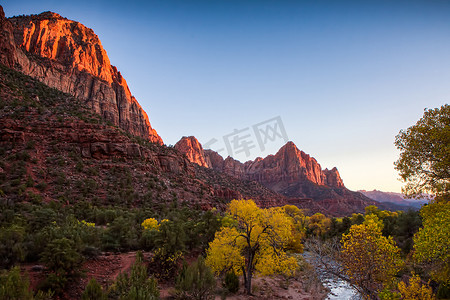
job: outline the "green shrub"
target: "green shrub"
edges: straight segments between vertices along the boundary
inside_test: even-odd
[[[156,243],[155,242],[159,234],[160,233],[156,230],[143,230],[140,240],[140,245],[141,249],[148,250],[146,251],[151,251],[156,247]]]
[[[211,270],[205,263],[204,259],[201,255],[197,260],[188,267],[184,266],[177,279],[176,287],[178,298],[183,299],[192,299],[199,300],[214,299],[214,292],[216,285],[216,281],[214,276]]]
[[[44,292],[39,290],[34,297],[31,288],[28,275],[22,276],[21,275],[19,267],[15,267],[8,271],[0,272],[0,299],[5,300],[51,300],[54,294],[52,291]]]
[[[134,221],[124,217],[120,216],[113,221],[108,227],[104,233],[102,237],[102,247],[106,250],[121,251],[133,249],[136,249],[138,245],[138,239],[137,232]]]
[[[44,191],[47,187],[47,183],[45,182],[41,182],[37,184],[36,185],[35,187],[41,191]]]
[[[224,282],[224,286],[226,287],[228,291],[232,293],[236,293],[239,289],[239,279],[237,275],[235,274],[234,270],[230,270],[232,271],[227,272],[225,276]]]
[[[154,255],[151,261],[150,265],[150,269],[155,275],[158,279],[169,280],[175,278],[178,272],[179,266],[180,261],[183,259],[183,255],[181,251],[178,251],[174,253],[170,253],[166,252],[165,248],[163,247],[155,250]]]
[[[77,247],[73,241],[66,238],[60,238],[51,241],[46,247],[44,251],[41,255],[41,260],[46,266],[51,273],[47,278],[46,282],[44,285],[46,289],[51,289],[58,293],[62,291],[67,283],[81,275],[81,269],[83,261],[81,254],[77,251]]]
[[[22,278],[19,267],[15,267],[9,271],[4,272],[0,274],[0,299],[21,300],[33,300],[33,294],[29,287],[29,282],[28,278]]]
[[[17,225],[12,225],[6,228],[4,227],[0,228],[0,267],[6,268],[10,268],[16,263],[23,260],[25,256],[24,237],[25,233],[24,228]]]
[[[87,285],[82,295],[82,300],[106,300],[108,296],[104,292],[101,286],[96,280],[95,278],[92,278]]]
[[[131,269],[130,274],[126,273],[120,273],[111,290],[111,296],[120,300],[148,300],[159,299],[159,291],[156,279],[148,276],[147,267],[144,265],[142,252],[139,251],[136,256],[136,260]]]

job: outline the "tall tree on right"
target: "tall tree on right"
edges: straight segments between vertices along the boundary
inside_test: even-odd
[[[441,283],[441,287],[450,285],[450,151],[450,105],[446,104],[438,108],[425,110],[423,117],[414,125],[405,130],[400,131],[396,138],[395,144],[401,152],[400,157],[395,165],[406,185],[402,191],[407,195],[413,197],[425,193],[433,194],[434,198],[429,205],[424,206],[420,212],[423,219],[423,227],[414,235],[414,256],[418,262],[427,262],[431,264],[431,275],[434,280]]]
[[[402,191],[407,195],[412,197],[417,196],[423,193],[430,193],[439,197],[445,197],[448,199],[450,187],[450,105],[446,104],[439,108],[431,109],[426,109],[422,118],[414,125],[405,130],[400,131],[395,140],[395,144],[401,152],[399,158],[395,163],[395,167],[399,172],[402,179],[406,184]]]

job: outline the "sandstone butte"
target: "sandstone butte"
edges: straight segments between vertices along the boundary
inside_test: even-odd
[[[90,29],[80,23],[64,18],[54,12],[45,12],[38,15],[22,16],[6,19],[2,7],[0,7],[0,25],[2,29],[0,40],[1,53],[0,62],[40,81],[51,87],[72,95],[86,102],[94,111],[113,124],[121,128],[130,134],[159,144],[163,143],[162,139],[151,126],[147,115],[130,91],[126,81],[116,67],[112,66],[108,57],[97,35]]]

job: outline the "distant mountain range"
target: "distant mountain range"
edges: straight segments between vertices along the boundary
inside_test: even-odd
[[[372,199],[379,202],[384,203],[392,203],[397,205],[414,207],[419,208],[424,204],[428,203],[429,200],[426,198],[412,199],[406,198],[404,194],[400,193],[390,192],[385,192],[377,190],[369,191],[363,190],[359,190],[359,192]]]

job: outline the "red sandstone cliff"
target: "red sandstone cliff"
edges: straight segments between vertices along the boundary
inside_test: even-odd
[[[14,41],[12,24],[5,18],[5,15],[2,7],[0,5],[0,63],[10,68],[14,68],[15,62],[17,61],[16,46]]]
[[[260,182],[267,186],[269,186],[278,192],[282,191],[286,185],[298,182],[309,182],[321,186],[326,186],[336,188],[341,188],[345,186],[336,168],[322,170],[320,164],[312,157],[297,148],[293,142],[288,142],[274,155],[270,155],[265,158],[257,158],[253,161],[248,161],[244,164],[230,157],[224,159],[218,154],[211,150],[205,150],[204,155],[211,163],[212,168],[226,173],[240,179],[253,180]]]
[[[15,17],[8,20],[4,17],[3,9],[1,7],[0,24],[1,28],[0,45],[1,50],[0,61],[6,66],[17,69],[25,74],[35,78],[49,86],[70,94],[85,101],[93,110],[109,121],[133,135],[138,136],[162,145],[162,139],[151,126],[147,115],[132,95],[125,80],[111,63],[98,37],[92,30],[77,22],[66,19],[55,13],[47,12],[38,15]]]
[[[320,164],[312,157],[302,151],[299,150],[293,142],[288,142],[274,155],[270,155],[263,159],[256,159],[255,161],[246,163],[246,172],[248,179],[260,181],[264,184],[270,185],[281,182],[291,183],[295,182],[306,181],[322,186],[339,187],[343,187],[342,181],[337,172],[338,179],[334,180],[328,180],[327,175],[332,173],[322,170]]]
[[[184,137],[179,141],[174,146],[177,150],[183,154],[185,154],[188,160],[201,166],[209,168],[211,165],[209,158],[206,158],[203,149],[201,145],[195,137],[192,136],[188,137]]]
[[[334,167],[334,168],[330,170],[326,169],[323,172],[325,176],[325,184],[329,186],[336,187],[344,187],[344,185],[339,173],[336,167]]]

